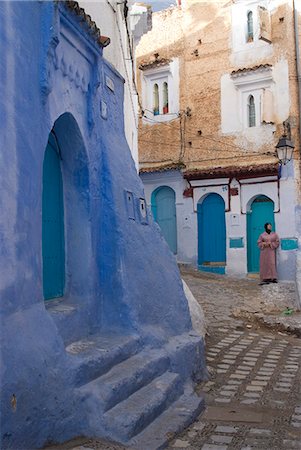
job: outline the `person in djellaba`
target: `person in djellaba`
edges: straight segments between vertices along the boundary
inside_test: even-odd
[[[265,232],[260,235],[258,239],[257,244],[260,249],[260,285],[272,283],[278,283],[277,279],[276,256],[276,250],[279,245],[279,238],[276,232],[273,232],[271,223],[264,224]]]

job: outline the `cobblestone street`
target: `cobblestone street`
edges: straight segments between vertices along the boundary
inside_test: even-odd
[[[231,316],[232,310],[245,309],[248,302],[253,301],[253,309],[262,303],[271,303],[269,296],[273,296],[274,286],[270,286],[271,291],[261,290],[256,280],[235,280],[185,273],[184,278],[196,298],[203,306],[207,322],[208,334],[206,341],[207,347],[207,362],[210,375],[208,381],[199,386],[200,391],[205,391],[207,408],[204,414],[180,436],[171,443],[170,449],[232,450],[237,449],[278,450],[301,449],[301,341],[297,337],[280,332],[263,329],[257,322],[245,322]],[[279,284],[274,292],[278,297],[278,305],[283,306],[287,302],[293,301],[293,289]],[[283,291],[283,299],[279,298]]]
[[[287,317],[282,314],[282,309],[295,306],[295,296],[294,285],[287,283],[260,287],[256,279],[234,279],[191,271],[184,268],[181,275],[204,310],[207,326],[206,344],[209,379],[197,387],[198,391],[205,393],[207,409],[187,430],[170,442],[170,450],[254,450],[278,450],[301,449],[301,340],[294,334],[266,328],[264,318],[270,318],[267,325],[274,325],[281,321],[295,321],[295,328],[300,325],[300,313],[294,312],[293,317]],[[124,447],[96,440],[81,439],[51,448],[58,450],[86,450],[90,449],[113,450],[120,450]],[[148,450],[147,446],[140,450]],[[258,319],[253,320],[256,314]]]

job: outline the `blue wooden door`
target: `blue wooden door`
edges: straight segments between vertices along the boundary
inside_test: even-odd
[[[225,213],[225,203],[221,196],[217,194],[210,194],[197,206],[198,222],[198,265],[218,265],[222,266],[226,264],[226,236]]]
[[[42,205],[42,247],[43,269],[43,292],[45,300],[63,296],[64,291],[65,273],[64,234],[63,188],[59,151],[55,140],[50,133],[48,144],[45,153],[43,167],[43,182]]]
[[[259,272],[259,265],[260,251],[257,245],[257,241],[260,234],[264,232],[264,224],[268,222],[272,224],[274,231],[274,202],[266,196],[258,196],[253,202],[251,206],[251,211],[247,215],[247,252],[248,268],[248,272],[253,273]]]
[[[154,218],[160,226],[162,233],[169,246],[171,251],[175,254],[177,253],[177,235],[176,212],[175,197],[175,193],[172,188],[166,187],[162,187],[153,192],[152,198],[152,211]]]

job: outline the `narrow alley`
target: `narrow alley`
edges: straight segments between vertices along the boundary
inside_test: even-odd
[[[288,284],[259,288],[257,280],[233,280],[215,276],[188,273],[184,274],[184,278],[194,295],[203,307],[208,325],[207,348],[207,361],[209,372],[209,380],[198,387],[202,391],[206,392],[206,411],[186,430],[171,443],[170,449],[232,450],[236,449],[243,450],[276,450],[301,449],[301,341],[298,337],[278,331],[268,330],[256,322],[241,320],[232,316],[231,311],[245,311],[253,299],[253,310],[260,308],[260,304],[268,304],[270,296],[275,298],[278,292],[278,305],[293,302],[294,290]],[[301,323],[297,312],[295,320]]]

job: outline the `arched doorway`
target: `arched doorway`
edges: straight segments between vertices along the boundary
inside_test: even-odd
[[[78,125],[72,114],[66,112],[57,118],[48,137],[48,140],[44,155],[42,190],[42,254],[43,292],[45,301],[64,296],[64,300],[77,301],[87,297],[92,291],[91,265],[93,264],[91,240],[90,201],[90,186],[89,165],[84,141]]]
[[[222,197],[218,194],[212,193],[205,197],[203,201],[199,202],[197,206],[198,226],[198,266],[224,267],[226,264],[226,235],[225,212],[225,203]]]
[[[64,292],[65,274],[65,255],[64,232],[64,216],[63,193],[63,184],[60,159],[60,151],[54,130],[52,130],[50,134],[45,152],[43,166],[42,216],[42,247],[43,269],[43,291],[44,299],[47,300],[63,296]]]
[[[274,202],[269,198],[263,195],[260,195],[254,199],[250,206],[250,210],[247,214],[247,257],[248,273],[255,273],[259,272],[259,263],[260,251],[257,245],[257,241],[260,234],[264,232],[264,224],[269,222],[273,225],[273,230],[275,229],[274,214]]]
[[[166,186],[157,188],[154,192],[153,191],[151,205],[154,218],[159,225],[161,229],[163,235],[170,248],[170,249],[175,255],[177,252],[177,234],[176,213],[175,194],[174,190]]]

